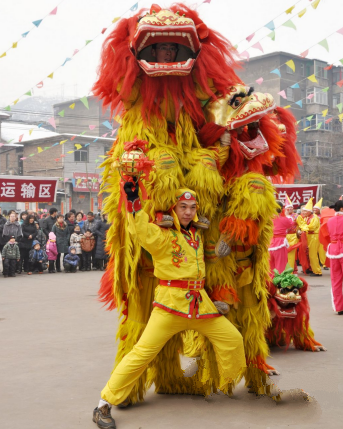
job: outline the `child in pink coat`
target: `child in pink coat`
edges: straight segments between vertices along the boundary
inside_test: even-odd
[[[49,273],[55,273],[55,262],[57,259],[58,253],[56,241],[56,236],[53,232],[49,232],[49,239],[46,245],[46,252],[48,256],[49,266]]]

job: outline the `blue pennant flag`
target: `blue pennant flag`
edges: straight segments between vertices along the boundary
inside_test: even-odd
[[[95,140],[92,141],[95,142],[99,139],[97,137]]]
[[[89,143],[88,143],[84,146],[87,147],[91,144]]]
[[[22,37],[25,38],[29,33],[29,31],[28,31],[24,33],[23,32]]]
[[[272,31],[276,30],[275,29],[275,25],[273,21],[271,21],[264,26]]]
[[[299,108],[302,108],[303,103],[302,102],[302,100],[300,100],[294,103],[296,104],[301,107]]]
[[[277,74],[280,78],[281,76],[281,74],[279,69],[277,68],[270,72],[271,73]]]
[[[296,83],[292,85],[291,88],[296,89],[296,88],[300,88],[299,84],[297,83]]]
[[[60,144],[61,143],[57,142],[56,143],[52,145],[52,147]]]
[[[39,26],[42,21],[42,19],[34,21],[33,20],[33,24],[37,27],[39,27]]]
[[[114,128],[112,127],[111,123],[107,120],[101,124],[105,125],[104,126],[111,130]]]
[[[41,124],[38,124],[38,128],[42,127],[43,123],[39,123]]]
[[[130,9],[132,11],[136,11],[138,8],[138,1],[137,3],[133,5]]]
[[[69,61],[72,59],[68,57],[68,59],[67,57],[62,65],[62,67]]]

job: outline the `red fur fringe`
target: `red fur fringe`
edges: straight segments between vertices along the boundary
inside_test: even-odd
[[[220,222],[219,228],[221,232],[227,234],[228,238],[235,241],[240,240],[245,244],[252,245],[256,245],[258,242],[259,231],[258,230],[258,226],[256,222],[250,219],[242,220],[244,219],[238,219],[233,216],[225,218]]]
[[[100,286],[98,293],[98,300],[104,303],[104,307],[107,306],[106,310],[113,310],[117,308],[117,304],[116,300],[114,296],[113,288],[114,270],[114,256],[112,255],[109,259],[106,270],[101,279]]]
[[[221,287],[216,287],[211,294],[210,297],[212,301],[220,301],[230,303],[233,301],[236,302],[240,302],[237,292],[230,286],[225,285]]]

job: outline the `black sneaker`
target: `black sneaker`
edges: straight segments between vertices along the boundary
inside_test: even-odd
[[[100,408],[96,407],[93,412],[93,422],[95,422],[99,428],[106,429],[116,429],[116,425],[114,420],[111,415],[111,408],[110,406],[106,404]]]
[[[338,315],[343,315],[343,311],[338,311]]]

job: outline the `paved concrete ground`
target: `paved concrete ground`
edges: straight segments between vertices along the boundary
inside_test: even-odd
[[[22,275],[12,279],[0,279],[0,365],[1,371],[0,429],[50,429],[97,428],[91,419],[93,409],[98,403],[100,391],[105,384],[111,371],[116,350],[115,334],[118,323],[116,312],[105,312],[97,301],[97,293],[101,272],[65,274]],[[286,352],[280,349],[272,350],[269,362],[283,373],[274,379],[281,389],[301,388],[309,392],[317,400],[311,404],[288,397],[279,405],[266,398],[258,398],[248,393],[241,383],[237,388],[232,399],[219,394],[207,400],[199,397],[155,395],[152,390],[148,392],[145,403],[123,410],[114,409],[118,429],[191,428],[203,429],[232,428],[342,428],[343,416],[343,317],[338,316],[331,310],[330,279],[327,271],[322,278],[308,278],[311,286],[309,297],[311,305],[311,324],[318,340],[328,348],[328,352],[312,353],[291,349]]]

